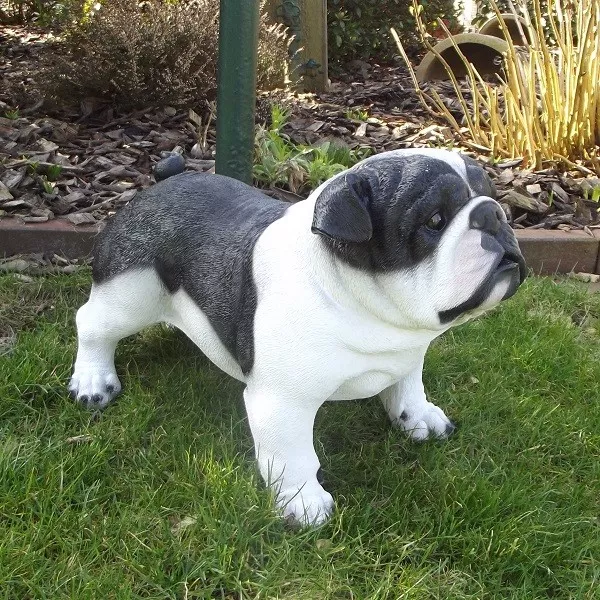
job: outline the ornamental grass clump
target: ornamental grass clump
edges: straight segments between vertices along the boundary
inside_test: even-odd
[[[548,0],[546,11],[538,0],[532,0],[530,11],[523,5],[517,13],[525,18],[524,34],[532,42],[525,46],[516,46],[510,39],[496,2],[489,1],[499,20],[508,43],[502,72],[497,81],[485,81],[456,45],[455,49],[467,68],[467,84],[472,100],[468,101],[447,62],[434,49],[429,41],[417,5],[415,11],[420,34],[427,48],[435,53],[448,73],[464,115],[463,123],[456,119],[433,87],[426,91],[421,88],[396,33],[392,32],[401,53],[410,70],[414,86],[421,100],[429,110],[444,118],[463,139],[489,152],[493,158],[523,158],[523,166],[538,169],[551,165],[578,169],[587,174],[600,173],[600,0]]]

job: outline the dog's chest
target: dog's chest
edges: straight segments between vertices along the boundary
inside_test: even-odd
[[[349,379],[343,383],[329,399],[335,401],[365,398],[373,396],[397,382],[397,377],[383,371],[370,371]]]
[[[330,398],[330,400],[346,400],[370,397],[393,385],[421,366],[424,349],[417,352],[387,353],[382,355],[366,356],[358,355],[345,364],[349,369],[349,374]],[[352,369],[351,361],[355,363]]]

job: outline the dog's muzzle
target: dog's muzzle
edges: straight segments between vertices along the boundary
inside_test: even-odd
[[[517,243],[513,230],[506,221],[502,208],[493,199],[479,204],[471,211],[469,219],[471,228],[481,230],[484,234],[482,238],[482,244],[485,249],[497,253],[497,259],[494,269],[491,274],[492,278],[496,281],[504,274],[511,271],[513,272],[511,284],[507,293],[506,297],[512,296],[521,283],[525,280],[527,273],[526,265]]]

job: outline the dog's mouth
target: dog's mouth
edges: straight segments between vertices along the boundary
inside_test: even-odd
[[[499,240],[490,236],[483,237],[485,244],[484,248],[495,253],[496,257],[487,274],[479,287],[468,300],[450,309],[439,311],[439,317],[442,324],[450,322],[462,315],[481,307],[491,295],[497,286],[505,286],[504,295],[496,300],[500,301],[507,299],[514,295],[527,276],[527,267],[515,240],[513,244],[510,240]]]
[[[496,277],[500,274],[513,269],[519,271],[519,284],[525,280],[527,274],[525,262],[523,256],[519,253],[512,250],[505,250],[503,255],[495,270]]]

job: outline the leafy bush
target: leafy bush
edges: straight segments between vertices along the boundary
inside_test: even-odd
[[[51,58],[44,66],[43,86],[45,94],[62,104],[75,104],[90,96],[109,102],[115,107],[122,109],[170,105],[196,105],[215,96],[218,52],[218,0],[146,0],[142,2],[127,0],[107,0],[102,5],[98,4],[68,30],[65,40],[65,55]],[[269,25],[263,15],[259,35],[258,85],[263,88],[271,86],[283,80],[287,58],[288,37],[282,25]]]
[[[510,14],[514,10],[520,14],[525,10],[530,14],[534,14],[535,10],[534,0],[496,0],[496,6],[501,14]],[[493,5],[493,0],[478,0],[477,7],[477,14],[473,23],[474,27],[479,27],[489,19],[496,16]],[[555,3],[550,0],[550,4],[547,0],[540,0],[540,5],[542,14],[546,14],[549,10],[555,12]],[[553,42],[557,41],[552,36],[552,31],[547,21],[544,21],[543,27],[547,40]],[[567,0],[573,4],[574,0]]]
[[[355,164],[368,156],[370,149],[351,150],[346,147],[327,141],[317,146],[296,145],[282,130],[289,117],[289,113],[277,105],[272,106],[271,127],[258,127],[255,143],[255,163],[253,169],[253,176],[256,183],[265,186],[281,187],[300,194],[310,192],[324,181]]]
[[[0,23],[9,24],[22,24],[30,21],[34,21],[42,25],[46,25],[67,20],[71,15],[76,14],[81,10],[83,0],[7,0],[4,2],[0,2]]]
[[[449,74],[464,115],[464,123],[459,123],[432,87],[427,95],[419,86],[405,53],[404,58],[411,71],[416,88],[425,106],[444,118],[465,141],[486,149],[495,158],[522,158],[525,166],[540,169],[550,163],[600,174],[600,35],[600,2],[596,0],[548,0],[548,10],[542,11],[541,0],[533,0],[533,12],[523,11],[527,24],[524,32],[532,44],[516,49],[507,34],[509,48],[505,58],[504,75],[496,84],[485,81],[455,45],[457,51],[467,69],[467,80],[473,100],[472,105],[467,102],[458,82],[442,57],[437,54]],[[550,28],[555,44],[551,45],[544,30]],[[499,17],[500,11],[494,0],[488,0]],[[425,40],[425,24],[419,19],[420,30]]]
[[[331,62],[345,62],[357,59],[374,59],[384,62],[390,61],[398,52],[389,32],[389,28],[394,26],[405,44],[414,44],[418,42],[417,30],[414,17],[411,13],[409,0],[328,0],[328,19],[329,57]],[[444,18],[453,29],[456,22],[452,0],[421,0],[425,10],[425,20],[430,22],[439,17]]]
[[[478,0],[477,5],[477,18],[484,21],[495,14],[493,7],[490,0]],[[510,0],[497,0],[496,4],[500,12],[504,14],[511,12]]]

